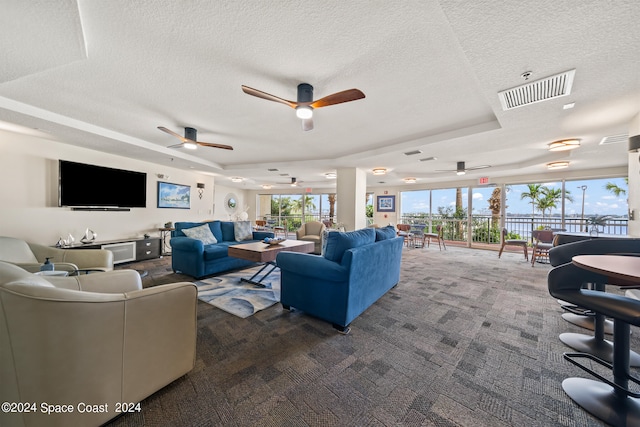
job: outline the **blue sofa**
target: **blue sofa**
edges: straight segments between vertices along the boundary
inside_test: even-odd
[[[221,272],[251,266],[254,262],[228,256],[228,247],[237,244],[254,242],[269,237],[274,237],[274,233],[264,231],[252,233],[252,240],[235,241],[234,222],[228,221],[213,221],[208,223],[190,222],[176,222],[170,243],[172,250],[172,268],[174,272],[179,272],[195,278],[199,278]],[[207,224],[218,243],[205,245],[202,241],[185,235],[183,230]]]
[[[281,303],[285,309],[295,308],[332,323],[333,327],[344,333],[348,333],[350,323],[376,301],[399,282],[403,242],[403,237],[397,237],[395,228],[390,226],[379,229],[368,228],[349,232],[330,232],[325,235],[323,246],[323,255],[318,255],[289,252],[280,252],[277,257],[277,263],[281,271]]]

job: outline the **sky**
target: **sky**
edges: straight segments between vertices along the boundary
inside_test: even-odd
[[[574,202],[565,201],[565,211],[567,216],[581,216],[583,197],[583,191],[580,187],[584,185],[588,188],[584,189],[584,217],[599,215],[626,216],[628,211],[627,202],[627,193],[616,196],[605,188],[606,183],[611,182],[626,190],[628,186],[623,178],[610,178],[606,179],[570,181],[565,181],[565,191],[569,192]],[[427,189],[420,191],[403,191],[401,197],[400,210],[402,214],[424,212],[429,212],[429,193]],[[507,188],[507,213],[531,215],[532,207],[528,199],[521,199],[521,194],[528,191],[527,185],[512,185]],[[488,201],[495,187],[479,187],[472,189],[473,199],[473,213],[480,214],[490,214]],[[436,213],[439,206],[445,207],[450,206],[455,207],[455,188],[440,190],[433,190],[433,212]],[[541,184],[548,187],[562,189],[562,182],[546,182]],[[468,188],[462,188],[463,206],[467,208]],[[560,214],[560,202],[557,209],[553,209],[551,214]],[[536,211],[537,216],[541,213]]]

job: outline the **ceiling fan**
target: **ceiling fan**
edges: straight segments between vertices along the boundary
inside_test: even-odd
[[[171,135],[176,137],[182,141],[180,144],[171,145],[167,148],[179,148],[196,149],[198,145],[206,147],[218,148],[230,150],[233,150],[233,147],[228,145],[210,143],[197,141],[197,129],[189,127],[185,127],[185,135],[184,137],[162,126],[158,126],[158,129]]]
[[[464,161],[461,161],[457,162],[457,168],[454,170],[436,170],[439,172],[456,172],[457,175],[463,175],[468,171],[477,170],[492,167],[489,165],[481,165],[467,168],[465,167],[465,163]]]
[[[364,93],[357,89],[351,89],[335,93],[314,101],[313,98],[313,86],[307,83],[300,83],[297,88],[297,101],[290,101],[244,85],[242,85],[242,90],[247,94],[260,98],[284,104],[296,110],[296,116],[302,120],[302,127],[305,132],[313,129],[313,122],[312,118],[314,109],[357,100],[365,97]]]
[[[294,187],[298,186],[298,184],[305,182],[303,181],[298,181],[295,177],[291,177],[290,182],[280,182],[276,184],[288,184]]]

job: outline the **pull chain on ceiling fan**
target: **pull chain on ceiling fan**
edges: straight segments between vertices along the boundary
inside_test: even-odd
[[[253,88],[243,85],[241,86],[244,93],[267,100],[284,104],[296,110],[296,116],[302,120],[302,127],[305,132],[313,129],[313,122],[312,118],[314,109],[357,100],[365,97],[364,93],[357,89],[350,89],[332,94],[315,101],[313,101],[313,86],[307,83],[300,83],[297,88],[297,102],[284,99]]]

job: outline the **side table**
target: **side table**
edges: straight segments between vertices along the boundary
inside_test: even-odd
[[[175,228],[159,228],[158,230],[160,231],[160,235],[162,242],[161,255],[163,256],[172,254],[171,253],[171,248],[169,243],[167,242],[167,238],[171,238],[171,232],[175,230]]]

